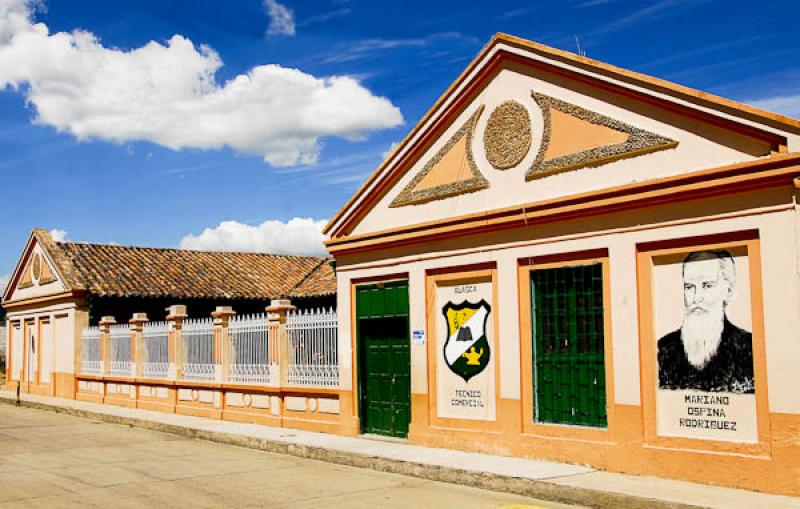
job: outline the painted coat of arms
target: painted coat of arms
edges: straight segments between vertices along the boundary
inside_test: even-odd
[[[486,328],[491,307],[484,299],[476,303],[465,301],[460,304],[449,302],[442,309],[447,325],[448,337],[444,345],[444,358],[449,368],[466,382],[483,371],[489,363],[491,352],[490,346],[486,334]]]

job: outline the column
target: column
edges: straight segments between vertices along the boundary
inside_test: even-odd
[[[288,378],[289,346],[288,335],[286,329],[286,321],[287,313],[296,309],[291,303],[289,299],[272,299],[270,305],[266,309],[268,316],[268,321],[270,325],[278,322],[279,331],[278,336],[280,373],[279,384],[282,388],[288,385]]]
[[[231,357],[231,347],[229,333],[229,324],[230,318],[236,314],[230,306],[217,306],[211,315],[214,320],[214,340],[215,364],[215,381],[218,382],[228,381]]]
[[[168,314],[165,320],[169,323],[168,343],[169,361],[168,378],[172,380],[182,379],[183,375],[183,355],[182,326],[183,322],[187,317],[187,310],[185,305],[173,305],[165,309]]]
[[[135,313],[129,322],[131,331],[131,353],[132,371],[131,376],[138,378],[143,377],[143,369],[142,364],[146,359],[146,347],[143,338],[143,324],[149,321],[146,313]]]
[[[100,340],[100,356],[102,363],[101,375],[108,375],[110,368],[110,331],[109,329],[111,325],[116,324],[115,316],[103,316],[99,322]]]

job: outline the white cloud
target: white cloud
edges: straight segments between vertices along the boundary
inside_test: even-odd
[[[406,48],[428,48],[438,45],[449,44],[466,45],[471,49],[481,42],[473,37],[457,32],[436,32],[421,38],[402,38],[398,39],[378,38],[365,39],[338,46],[323,59],[322,63],[341,63],[370,58],[380,55],[386,51]],[[437,51],[438,55],[443,55],[442,51]]]
[[[261,252],[277,254],[310,255],[327,255],[323,245],[325,237],[321,232],[327,221],[296,217],[285,223],[277,220],[268,220],[255,227],[232,220],[221,222],[216,228],[207,228],[199,235],[187,235],[180,242],[180,248],[185,249],[212,251],[230,251]]]
[[[6,274],[1,276],[0,277],[0,295],[2,295],[5,291],[7,285],[9,281],[11,275],[10,274]]]
[[[267,30],[267,35],[295,35],[295,22],[293,12],[285,6],[279,3],[275,0],[264,0],[263,5],[267,13],[270,20]]]
[[[22,91],[36,111],[36,122],[71,134],[80,140],[99,139],[121,142],[140,140],[148,141],[177,150],[185,148],[216,149],[227,146],[240,153],[258,155],[275,167],[316,163],[320,150],[319,139],[328,135],[356,141],[372,131],[403,124],[402,113],[388,99],[374,95],[353,78],[345,76],[319,78],[301,71],[276,65],[259,65],[221,85],[216,80],[216,73],[222,65],[219,55],[208,46],[198,45],[178,34],[163,43],[152,41],[141,47],[126,51],[104,46],[92,33],[84,31],[50,33],[46,24],[33,22],[30,4],[22,0],[0,0],[0,90],[7,87]]]
[[[796,95],[792,95],[778,96],[747,101],[752,105],[766,110],[797,118],[800,118],[800,94]]]
[[[62,242],[66,241],[67,236],[67,232],[65,230],[55,229],[51,229],[50,232],[52,239],[57,242]]]
[[[352,11],[352,9],[348,7],[343,7],[328,12],[312,16],[299,23],[297,26],[304,27],[319,23],[323,23],[333,19],[348,16]]]

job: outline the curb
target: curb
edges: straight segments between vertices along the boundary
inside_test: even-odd
[[[544,480],[534,480],[466,470],[395,459],[282,442],[221,432],[203,430],[179,425],[162,423],[141,418],[115,416],[105,413],[61,406],[54,404],[22,400],[19,406],[55,412],[115,424],[131,426],[178,435],[184,437],[243,447],[281,454],[390,473],[406,475],[429,480],[474,487],[492,491],[510,493],[558,503],[575,504],[598,509],[614,509],[622,507],[629,509],[697,509],[705,506],[666,501],[613,492],[602,491],[589,488],[551,483]],[[16,406],[16,400],[0,395],[0,403]]]

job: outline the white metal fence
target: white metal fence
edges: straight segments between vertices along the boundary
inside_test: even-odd
[[[229,322],[230,354],[229,378],[233,381],[242,382],[250,382],[271,385],[278,385],[279,369],[278,323],[270,326],[266,314],[260,314],[246,315],[233,317]]]
[[[110,326],[109,330],[110,348],[111,352],[110,373],[114,375],[127,376],[131,376],[131,332],[129,324],[115,324]]]
[[[339,383],[339,365],[337,330],[337,313],[334,309],[291,312],[287,315],[285,329],[287,344],[286,359],[281,359],[280,333],[281,327],[277,321],[271,323],[265,313],[232,317],[228,327],[229,341],[218,340],[229,349],[223,359],[215,339],[214,324],[211,318],[185,320],[181,328],[182,366],[183,378],[189,380],[217,380],[266,385],[276,387],[284,383],[290,386],[315,387],[336,387]],[[150,378],[166,378],[170,376],[169,342],[169,327],[167,322],[144,323],[141,337],[144,344],[140,347],[143,376]],[[132,342],[131,329],[128,324],[114,324],[108,329],[110,375],[133,376],[131,348]],[[83,330],[81,368],[82,373],[102,373],[101,336],[99,327],[89,327]],[[224,359],[228,364],[226,380],[217,377]],[[286,365],[286,380],[281,380],[281,362]]]
[[[168,322],[151,322],[143,325],[142,337],[144,342],[144,347],[145,359],[142,363],[142,372],[145,377],[162,378],[167,377],[169,368],[168,337]]]
[[[188,319],[183,323],[182,332],[183,349],[184,355],[183,363],[184,379],[213,380],[215,376],[215,369],[216,361],[214,344],[213,321],[210,317],[203,319]]]
[[[287,381],[289,385],[302,386],[321,386],[325,387],[338,386],[339,382],[337,324],[337,314],[335,310],[318,309],[313,311],[301,311],[288,314],[286,323],[289,345],[289,352]]]
[[[87,327],[83,329],[81,339],[82,343],[81,356],[81,372],[89,374],[99,374],[102,370],[102,362],[100,354],[100,332],[99,327]]]

